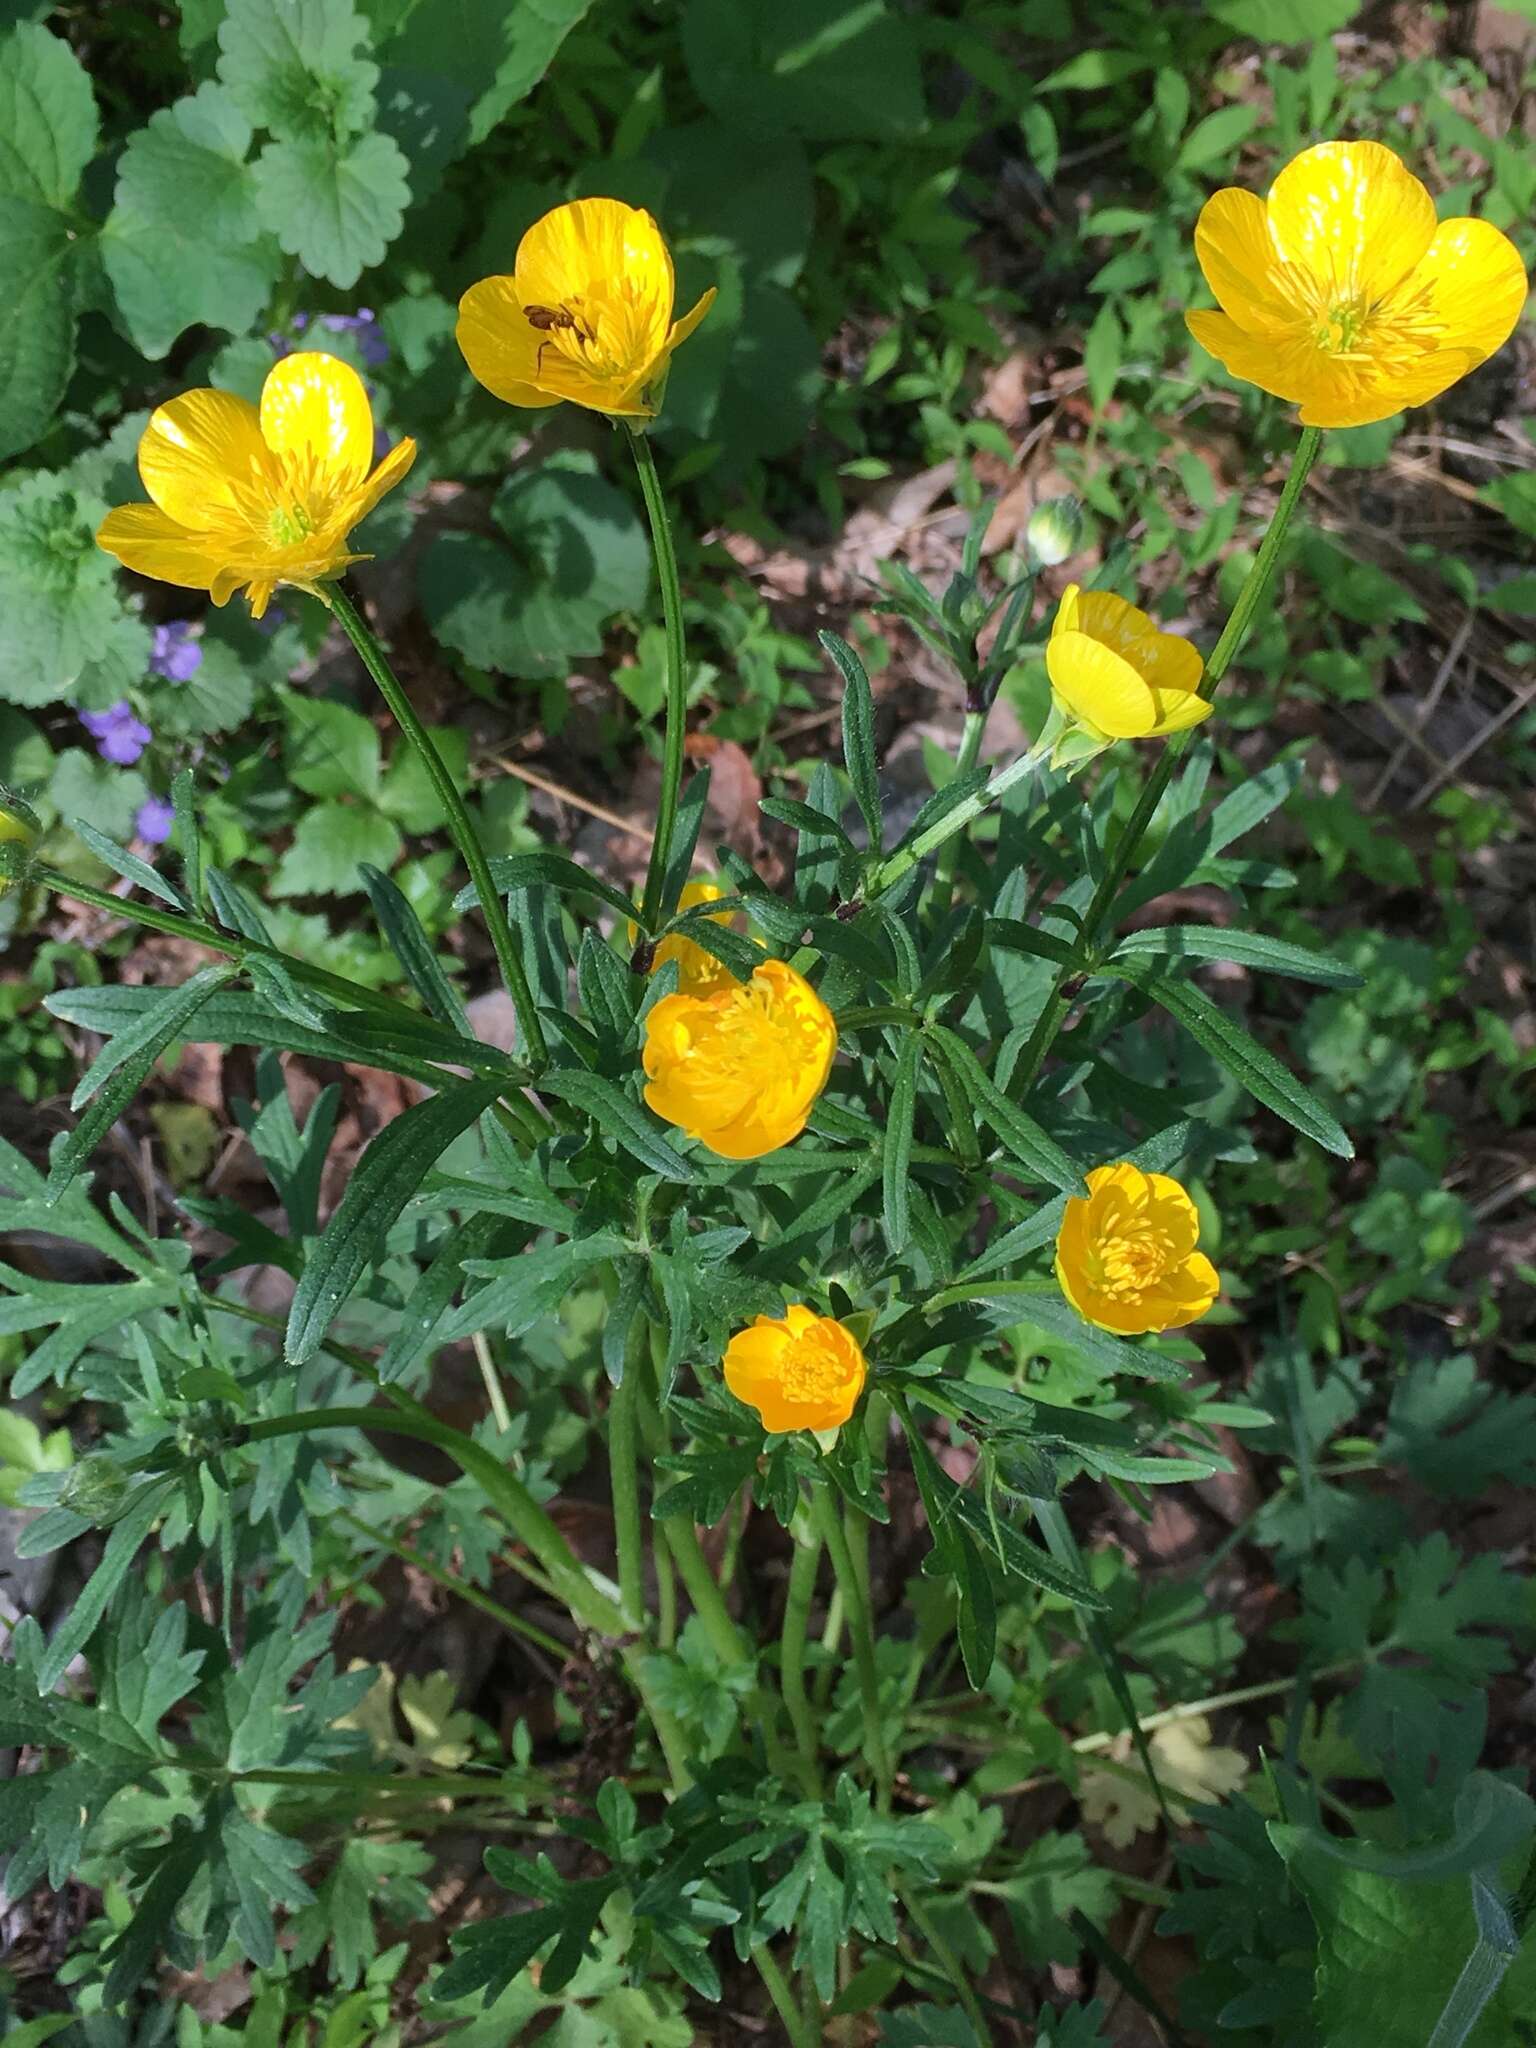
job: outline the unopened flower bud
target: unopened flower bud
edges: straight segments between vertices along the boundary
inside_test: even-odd
[[[131,1482],[117,1463],[106,1454],[92,1453],[84,1457],[66,1474],[58,1496],[58,1504],[97,1526],[106,1526],[116,1519],[130,1490]]]
[[[1064,496],[1042,501],[1030,515],[1025,534],[1027,554],[1033,563],[1042,567],[1052,567],[1064,562],[1077,552],[1081,543],[1083,523],[1081,503],[1074,497]]]
[[[26,854],[40,832],[40,822],[30,807],[20,798],[0,785],[0,895],[24,874]]]

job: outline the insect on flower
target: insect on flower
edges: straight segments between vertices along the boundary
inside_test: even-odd
[[[546,407],[565,400],[614,417],[649,419],[658,411],[672,354],[703,320],[716,294],[709,289],[681,320],[673,320],[675,282],[671,254],[652,215],[614,200],[593,197],[556,207],[529,228],[518,245],[512,274],[484,278],[461,298],[456,338],[472,373],[492,394],[517,407]]]

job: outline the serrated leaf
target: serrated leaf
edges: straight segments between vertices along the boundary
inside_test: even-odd
[[[360,805],[324,801],[304,813],[270,883],[271,894],[278,898],[314,894],[350,894],[364,889],[362,870],[366,865],[382,871],[392,866],[401,852],[402,840],[395,826],[377,810]]]
[[[71,1662],[89,1640],[111,1597],[130,1569],[141,1544],[177,1489],[177,1479],[160,1479],[143,1486],[112,1527],[100,1562],[50,1641],[36,1673],[39,1695],[48,1695],[57,1686]]]
[[[310,273],[348,291],[364,270],[378,265],[401,230],[410,196],[407,161],[391,139],[375,130],[342,147],[321,139],[269,143],[257,160],[253,173],[258,214],[285,252],[297,257]]]
[[[576,861],[549,848],[490,859],[491,876],[501,892],[546,885],[564,893],[596,897],[629,921],[638,914],[631,898],[609,881],[580,866]],[[478,904],[478,893],[472,883],[459,890],[453,906],[459,912]]]
[[[107,508],[98,498],[72,488],[64,478],[37,472],[0,496],[0,614],[7,624],[0,642],[0,698],[27,705],[71,697],[86,666],[106,658],[121,641],[136,658],[135,674],[142,674],[150,645],[146,628],[125,611],[117,592],[111,559],[95,544],[94,529]]]
[[[355,54],[368,35],[368,25],[347,0],[231,0],[218,33],[220,78],[249,120],[283,138],[325,142],[358,132],[372,125],[377,66]]]
[[[457,1311],[448,1315],[443,1325],[444,1341],[452,1341],[494,1325],[512,1338],[520,1336],[542,1317],[556,1308],[578,1277],[594,1265],[621,1255],[626,1248],[624,1240],[610,1232],[527,1251],[510,1260],[472,1262],[469,1270],[490,1283],[470,1296]]]
[[[595,1074],[575,1068],[562,1067],[544,1071],[538,1082],[541,1089],[575,1105],[592,1117],[601,1135],[612,1138],[649,1170],[670,1181],[685,1183],[698,1179],[697,1169],[663,1138],[646,1113],[613,1083]]]
[[[359,871],[385,938],[429,1012],[445,1029],[473,1037],[460,996],[448,977],[413,907],[389,876],[365,863]]]
[[[84,169],[96,152],[98,136],[97,114],[90,79],[66,42],[43,27],[29,24],[18,27],[0,40],[0,192],[63,210],[71,204]]]
[[[306,1263],[290,1311],[284,1352],[290,1363],[301,1364],[318,1349],[335,1314],[352,1291],[426,1173],[451,1142],[479,1118],[501,1092],[499,1083],[478,1081],[453,1087],[412,1106],[385,1126],[370,1143],[354,1171],[342,1199]]]
[[[1353,1159],[1354,1147],[1340,1125],[1314,1094],[1231,1017],[1194,985],[1148,971],[1135,974],[1135,983],[1172,1015],[1259,1101],[1336,1157]]]
[[[0,458],[20,452],[42,436],[62,399],[73,369],[75,324],[73,262],[77,245],[63,215],[25,196],[0,194]],[[17,701],[42,702],[42,696],[28,695]]]
[[[161,358],[186,328],[199,323],[240,334],[261,314],[282,267],[277,245],[263,230],[255,207],[254,180],[245,160],[252,138],[251,126],[227,92],[207,82],[194,94],[158,111],[131,139],[120,161],[115,205],[100,238],[102,259],[132,340],[151,360]]]
[[[852,648],[836,634],[823,631],[818,637],[843,676],[842,733],[844,758],[854,795],[868,831],[871,848],[878,853],[882,844],[883,825],[876,758],[873,697],[867,671]]]
[[[47,1198],[51,1204],[61,1197],[94,1148],[144,1082],[156,1060],[172,1041],[181,1037],[201,1006],[238,971],[232,965],[222,964],[203,969],[179,988],[153,991],[154,999],[135,1024],[109,1043],[97,1060],[96,1099],[55,1151],[47,1184]]]

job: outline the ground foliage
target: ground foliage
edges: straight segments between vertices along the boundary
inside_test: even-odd
[[[19,888],[1,897],[0,1501],[14,1509],[16,1620],[0,1679],[8,2039],[101,2048],[535,2039],[670,2047],[780,2029],[760,1959],[849,2042],[1229,2043],[1234,2048],[1536,2039],[1523,1662],[1536,1616],[1519,1565],[1533,1467],[1529,1082],[1531,459],[1524,339],[1428,413],[1330,436],[1270,603],[1101,931],[1081,927],[1147,755],[1023,785],[962,855],[953,910],[911,888],[844,922],[883,831],[888,854],[964,795],[952,758],[965,689],[1000,683],[988,751],[1016,753],[1045,713],[1042,636],[1065,576],[1097,576],[1210,643],[1267,518],[1295,430],[1188,345],[1198,205],[1328,134],[1381,136],[1430,177],[1442,215],[1476,209],[1532,247],[1523,18],[1279,0],[1080,13],[1057,5],[609,4],[609,0],[191,0],[183,8],[0,6],[0,776],[40,812],[43,856],[90,891],[128,884],[122,915]],[[654,441],[683,539],[695,767],[684,824],[777,952],[809,944],[845,1035],[833,1085],[794,1148],[734,1169],[678,1144],[634,1094],[639,1014],[667,985],[628,972],[665,662],[640,505],[601,421],[508,413],[472,384],[452,343],[453,304],[555,200],[591,192],[652,207],[714,313],[676,364]],[[263,623],[120,577],[91,541],[156,401],[206,380],[246,394],[300,341],[355,362],[386,432],[422,443],[409,498],[379,508],[359,584],[495,855],[555,1051],[549,1131],[511,1135],[491,1109],[523,1076],[432,790],[317,605],[294,597]],[[1048,1278],[1061,1195],[1106,1155],[1180,1174],[1227,1292],[1199,1333],[1127,1345],[1078,1321]],[[881,1426],[817,1447],[763,1436],[716,1370],[730,1332],[808,1291],[872,1323]],[[812,1754],[785,1717],[783,1622],[813,1510],[843,1529],[874,1640],[817,1579],[806,1663]],[[627,1377],[654,1464],[643,1630],[617,1604],[610,1420]],[[1070,489],[1086,508],[1071,563],[1041,570],[1023,538],[1031,508]],[[1019,1068],[1056,989],[1071,1021],[1038,1077]],[[684,919],[740,971],[742,936]]]

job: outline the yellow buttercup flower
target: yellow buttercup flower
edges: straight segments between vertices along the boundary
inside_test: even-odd
[[[835,1019],[810,984],[785,962],[768,959],[746,983],[735,982],[708,996],[679,993],[662,999],[647,1014],[643,1064],[648,1080],[644,1100],[659,1117],[687,1132],[720,1158],[755,1159],[790,1143],[802,1129],[827,1080],[838,1041]]]
[[[1235,376],[1299,405],[1303,425],[1347,428],[1373,422],[1436,397],[1501,347],[1513,330],[1527,295],[1526,272],[1510,239],[1487,222],[1464,217],[1437,224],[1432,196],[1391,150],[1375,142],[1329,142],[1304,151],[1281,172],[1265,201],[1243,189],[1224,189],[1207,201],[1196,228],[1195,249],[1220,309],[1187,313],[1190,332]]]
[[[139,443],[139,470],[152,503],[121,506],[110,512],[97,534],[98,543],[131,570],[179,586],[208,590],[218,606],[243,587],[258,619],[280,583],[311,591],[361,557],[348,551],[349,534],[410,468],[416,443],[404,438],[373,468],[374,428],[367,388],[352,367],[323,352],[296,352],[277,362],[266,377],[259,408],[227,391],[198,388],[157,407]]]
[[[1188,640],[1161,631],[1149,616],[1113,593],[1082,590],[1073,583],[1062,596],[1046,651],[1047,671],[1057,702],[1073,721],[1105,739],[1161,737],[1191,727],[1209,715],[1213,705],[1197,693],[1204,667],[1199,653]]]
[[[559,205],[529,228],[518,246],[512,275],[486,278],[473,285],[460,300],[457,340],[473,376],[498,398],[521,408],[547,407],[566,400],[615,417],[653,418],[659,408],[671,354],[701,323],[717,294],[710,288],[681,320],[673,320],[675,282],[672,258],[652,215],[612,199],[590,198]]]
[[[698,996],[709,995],[736,985],[734,977],[724,965],[695,941],[681,934],[671,934],[659,942],[655,949],[650,970],[652,975],[669,962],[676,962],[679,973],[679,994]],[[727,893],[716,884],[703,880],[686,883],[677,902],[679,912],[720,900]],[[732,923],[732,913],[726,912],[714,916],[709,920],[727,927]],[[637,929],[631,925],[631,938]]]
[[[1184,1326],[1206,1315],[1220,1291],[1219,1275],[1197,1246],[1199,1223],[1194,1203],[1177,1180],[1123,1163],[1098,1167],[1086,1176],[1087,1197],[1069,1199],[1057,1239],[1055,1272],[1064,1294],[1085,1320],[1117,1334],[1132,1335]]]
[[[790,1305],[782,1318],[758,1317],[751,1327],[732,1336],[724,1356],[724,1377],[732,1395],[757,1411],[769,1434],[836,1430],[851,1417],[866,1383],[867,1367],[861,1346],[852,1333],[836,1320],[820,1316],[804,1305]]]

